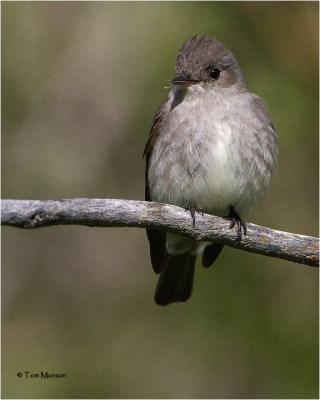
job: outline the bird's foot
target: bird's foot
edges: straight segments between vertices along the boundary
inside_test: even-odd
[[[189,203],[184,203],[182,207],[186,210],[184,211],[189,211],[191,215],[193,222],[193,227],[195,227],[195,213],[197,212],[201,214],[202,215],[204,215],[204,211],[201,208],[197,207],[193,207],[188,204]]]
[[[241,242],[242,230],[245,236],[247,233],[247,229],[245,221],[242,220],[239,216],[235,210],[233,206],[231,206],[230,209],[230,211],[228,215],[228,218],[231,218],[231,223],[229,227],[231,230],[236,224],[237,226],[237,240]]]

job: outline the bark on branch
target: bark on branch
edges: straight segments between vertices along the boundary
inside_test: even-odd
[[[1,220],[3,225],[8,225],[23,228],[35,228],[54,225],[84,225],[92,227],[139,227],[172,232],[191,237],[197,240],[214,241],[236,248],[268,256],[276,257],[311,266],[318,267],[319,259],[319,243],[317,238],[275,230],[250,223],[247,223],[247,235],[242,235],[241,241],[237,240],[237,230],[229,227],[230,223],[229,219],[206,214],[196,214],[195,227],[189,212],[176,206],[152,202],[111,199],[92,199],[78,198],[76,199],[48,200],[43,201],[37,200],[2,200]]]

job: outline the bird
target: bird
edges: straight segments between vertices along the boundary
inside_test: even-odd
[[[175,63],[175,77],[171,81],[171,90],[167,98],[159,107],[154,117],[149,136],[143,154],[146,160],[145,179],[145,200],[170,204],[182,207],[190,211],[194,225],[197,212],[229,217],[231,221],[230,227],[237,226],[239,241],[242,234],[246,234],[246,224],[242,218],[252,211],[269,186],[276,162],[277,150],[277,139],[274,126],[265,103],[261,98],[250,91],[233,53],[215,38],[204,35],[195,35],[184,42],[178,51]],[[177,302],[184,302],[190,298],[193,286],[196,258],[202,252],[202,264],[206,269],[213,264],[223,248],[223,244],[211,242],[199,241],[173,233],[147,229],[152,267],[156,274],[160,274],[154,298],[156,304],[164,306]]]

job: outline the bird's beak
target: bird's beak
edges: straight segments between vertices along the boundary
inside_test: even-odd
[[[184,76],[178,76],[171,80],[171,84],[176,85],[183,85],[187,86],[199,83],[202,81],[198,80],[192,79],[191,78]]]

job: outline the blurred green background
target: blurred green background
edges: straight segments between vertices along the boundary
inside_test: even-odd
[[[2,198],[47,199],[80,197],[144,199],[144,164],[142,154],[155,111],[168,94],[166,87],[174,76],[174,62],[177,50],[184,40],[196,34],[214,35],[233,51],[252,91],[265,98],[279,137],[279,162],[271,188],[249,221],[282,230],[317,236],[318,225],[318,2],[2,2]],[[31,231],[2,228],[2,398],[318,398],[318,271],[309,267],[226,248],[213,267],[207,270],[197,266],[194,292],[190,302],[162,308],[152,302],[157,279],[150,265],[148,246],[144,229],[112,229],[60,226]],[[46,380],[18,378],[16,373],[26,371],[67,373],[67,379]]]

